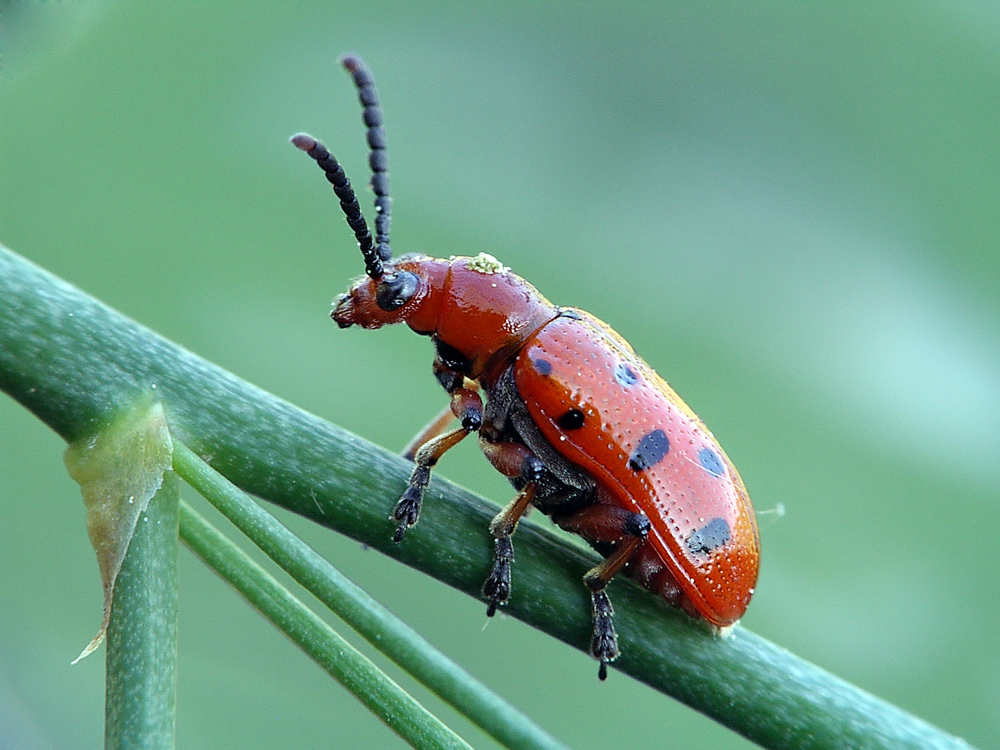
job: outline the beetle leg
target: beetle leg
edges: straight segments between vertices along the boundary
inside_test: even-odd
[[[511,442],[491,442],[481,437],[480,445],[492,464],[507,476],[520,479],[523,484],[519,493],[508,505],[495,516],[490,525],[490,530],[495,538],[493,567],[483,586],[483,592],[488,601],[487,616],[493,617],[498,607],[506,602],[509,597],[511,586],[511,565],[513,561],[513,547],[511,539],[520,519],[529,509],[538,487],[538,482],[544,471],[543,463],[523,444]]]
[[[455,416],[449,404],[430,422],[419,432],[411,440],[402,451],[402,457],[414,462],[417,450],[431,440],[444,433],[454,420]]]
[[[511,586],[511,565],[513,561],[513,549],[511,536],[520,518],[528,508],[535,494],[537,484],[532,482],[526,485],[521,491],[494,519],[490,526],[491,533],[495,536],[494,557],[493,567],[483,586],[483,593],[488,600],[487,617],[493,617],[498,607],[506,602],[509,597]]]
[[[442,432],[423,443],[416,451],[414,456],[415,466],[409,479],[407,488],[397,504],[390,518],[399,524],[393,536],[394,542],[401,542],[407,528],[416,524],[421,508],[424,494],[429,482],[431,470],[443,454],[456,445],[470,433],[480,429],[483,419],[483,407],[481,398],[476,391],[465,388],[457,388],[452,394],[452,400],[449,409],[461,422],[460,426],[448,432]]]
[[[610,579],[621,569],[644,539],[640,537],[633,537],[624,541],[614,552],[599,565],[587,572],[583,579],[591,592],[594,627],[591,649],[593,656],[600,661],[599,679],[603,681],[607,676],[607,665],[615,660],[619,654],[617,634],[614,627],[613,618],[614,611],[605,589]]]
[[[614,611],[605,589],[608,583],[626,564],[646,538],[649,527],[649,520],[644,514],[631,512],[616,505],[596,503],[566,518],[559,520],[559,526],[580,534],[591,541],[615,543],[614,551],[604,560],[584,575],[584,581],[591,593],[594,628],[591,650],[600,663],[599,679],[604,680],[607,676],[607,665],[615,660],[619,654],[616,631],[613,622]]]
[[[454,373],[446,370],[435,360],[435,373],[446,389],[453,396],[452,401],[419,432],[415,435],[402,451],[402,457],[413,462],[417,450],[426,443],[444,433],[456,417],[463,418],[468,410],[464,405],[464,400],[469,400],[474,411],[479,397],[478,412],[482,415],[482,404],[478,394],[478,386],[476,382],[466,378],[459,373]],[[456,403],[455,393],[470,391],[471,395],[463,393]]]

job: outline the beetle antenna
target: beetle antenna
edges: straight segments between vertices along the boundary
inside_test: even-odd
[[[323,144],[308,134],[300,133],[291,137],[290,142],[315,160],[333,187],[335,193],[340,200],[340,204],[348,224],[354,233],[365,261],[367,275],[373,279],[379,279],[384,273],[382,259],[374,247],[372,236],[359,204],[354,190],[342,167]]]
[[[360,102],[363,108],[363,120],[366,127],[366,139],[370,149],[369,164],[372,174],[370,183],[375,196],[375,228],[376,232],[375,245],[379,256],[384,262],[391,258],[389,239],[390,219],[392,201],[389,192],[389,185],[387,143],[383,122],[383,114],[371,71],[359,57],[353,54],[345,54],[339,60],[351,75],[357,89]]]

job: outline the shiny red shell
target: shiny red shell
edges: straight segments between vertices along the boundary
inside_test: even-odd
[[[742,616],[751,597],[758,574],[759,540],[753,509],[740,476],[708,429],[680,398],[632,349],[618,334],[601,321],[582,311],[575,310],[544,325],[524,344],[514,363],[515,383],[536,426],[561,455],[590,474],[623,508],[645,514],[651,522],[648,541],[699,614],[718,627],[732,624]],[[559,419],[573,408],[582,413],[579,426]]]

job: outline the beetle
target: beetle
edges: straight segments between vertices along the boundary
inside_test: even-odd
[[[553,305],[528,282],[487,254],[440,259],[414,253],[393,258],[389,241],[391,204],[383,114],[371,72],[358,56],[347,54],[340,59],[357,87],[366,129],[376,213],[374,238],[342,167],[319,140],[300,132],[290,141],[316,161],[331,183],[361,250],[367,272],[336,300],[331,315],[339,326],[372,329],[401,322],[435,343],[434,376],[450,396],[450,405],[411,442],[404,454],[415,463],[405,491],[389,517],[397,524],[393,538],[398,543],[418,519],[431,471],[443,454],[474,432],[486,459],[512,483],[517,496],[493,518],[494,562],[482,590],[492,617],[511,592],[512,536],[527,509],[535,507],[563,529],[579,534],[605,558],[583,576],[592,598],[593,634],[591,649],[602,681],[620,652],[606,585],[620,571],[692,616],[722,629],[741,618],[753,593],[759,569],[759,539],[753,507],[738,472],[702,421],[617,332],[584,310]]]

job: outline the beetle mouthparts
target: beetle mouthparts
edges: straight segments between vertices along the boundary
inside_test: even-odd
[[[345,293],[340,295],[334,302],[330,316],[336,322],[340,328],[347,328],[351,326],[356,322],[354,319],[354,307],[349,294]]]

